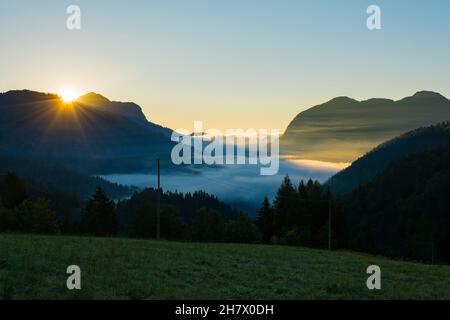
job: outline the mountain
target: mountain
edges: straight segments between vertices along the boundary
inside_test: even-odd
[[[0,94],[0,154],[14,158],[41,161],[63,166],[73,170],[91,174],[93,173],[132,172],[147,170],[150,166],[154,166],[155,158],[168,158],[172,144],[170,140],[171,130],[147,121],[140,107],[133,103],[114,102],[98,94],[90,93],[69,104],[65,103],[56,95],[23,90],[21,91],[11,91]],[[169,159],[165,160],[163,164],[170,163]]]
[[[346,97],[339,97],[300,113],[290,123],[280,141],[281,153],[286,156],[290,156],[303,159],[310,159],[333,162],[352,162],[381,143],[399,135],[417,128],[433,125],[440,122],[450,120],[450,101],[440,94],[427,91],[421,91],[409,97],[396,101],[385,99],[371,99],[363,101],[359,101]]]
[[[153,123],[148,122],[140,106],[132,102],[123,102],[111,101],[105,97],[99,94],[91,92],[78,98],[77,102],[82,105],[96,108],[96,109],[104,112],[108,112],[123,116],[135,121],[136,122],[147,126],[150,124],[149,129],[154,130],[155,134],[159,133],[169,138],[171,138],[172,130]]]
[[[345,215],[349,231],[350,245],[351,249],[397,257],[410,258],[425,261],[437,261],[450,263],[450,199],[448,195],[448,187],[450,183],[450,145],[425,150],[396,159],[367,184],[357,189],[350,195],[344,198],[345,208]]]
[[[138,105],[134,103],[120,102],[114,102],[99,94],[91,92],[80,97],[75,101],[81,104],[92,107],[105,112],[109,112],[124,116],[137,121],[143,121],[147,120],[141,109]]]
[[[358,187],[370,181],[379,173],[387,167],[393,160],[422,151],[439,147],[447,147],[450,143],[450,122],[446,122],[440,124],[411,131],[380,145],[362,157],[357,160],[350,166],[334,175],[327,183],[335,194],[345,194],[349,193]]]

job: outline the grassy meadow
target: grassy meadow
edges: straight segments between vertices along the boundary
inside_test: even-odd
[[[450,299],[450,266],[434,266],[393,260],[364,254],[339,251],[328,252],[320,250],[297,247],[254,245],[184,243],[160,241],[57,236],[40,236],[0,234],[0,299]],[[382,290],[371,291],[366,288],[366,267],[373,264],[379,265],[382,272]],[[78,265],[81,269],[81,290],[67,290],[66,285],[67,275],[66,270],[69,265]]]

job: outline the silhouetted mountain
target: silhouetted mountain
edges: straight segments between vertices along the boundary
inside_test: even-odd
[[[419,259],[425,261],[433,260],[450,263],[450,200],[448,188],[450,184],[450,145],[423,151],[395,160],[366,185],[356,190],[344,199],[347,225],[349,229],[350,248],[354,249],[396,257]],[[448,138],[448,123],[445,130]],[[427,129],[430,134],[434,129]],[[391,142],[394,146],[397,142]]]
[[[24,91],[10,91],[0,95],[0,154],[22,159],[44,161],[64,166],[70,169],[90,173],[104,173],[145,170],[154,165],[154,159],[158,157],[165,159],[169,157],[172,144],[170,138],[171,130],[147,121],[138,105],[131,103],[112,102],[100,95],[91,93],[70,104],[65,103],[56,95],[23,90]],[[170,163],[168,158],[163,164]]]
[[[106,112],[114,113],[128,118],[146,126],[150,129],[154,130],[155,135],[161,133],[167,137],[170,138],[172,130],[153,123],[150,123],[145,116],[140,106],[132,102],[123,102],[111,101],[105,97],[99,94],[91,92],[78,98],[77,102],[85,106],[94,107],[99,110]]]
[[[416,128],[433,125],[440,122],[450,120],[450,101],[438,93],[423,91],[398,101],[386,99],[370,99],[362,102],[346,97],[336,98],[302,112],[293,119],[281,139],[281,149],[283,155],[289,155],[304,159],[310,159],[334,162],[352,162],[381,143]]]
[[[400,136],[382,144],[356,161],[349,167],[338,173],[330,179],[327,183],[335,194],[345,194],[350,192],[359,186],[368,182],[380,172],[388,166],[393,160],[421,151],[438,147],[447,146],[450,142],[450,122],[446,122],[441,124],[429,127],[417,129]]]
[[[81,104],[89,106],[94,107],[102,111],[115,113],[123,116],[138,120],[147,120],[141,109],[138,105],[134,103],[114,102],[99,94],[91,92],[78,98],[76,101]]]

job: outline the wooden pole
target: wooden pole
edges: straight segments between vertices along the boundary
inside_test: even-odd
[[[160,213],[160,196],[161,198],[160,191],[160,159],[157,159],[157,227],[156,234],[157,240],[160,240],[160,224],[161,220]]]
[[[329,209],[329,220],[328,237],[328,250],[331,250],[331,246],[332,228],[332,201],[331,194],[330,192]]]

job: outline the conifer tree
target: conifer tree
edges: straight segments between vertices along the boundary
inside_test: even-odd
[[[270,242],[271,239],[274,234],[274,211],[266,195],[263,201],[262,206],[259,211],[258,216],[257,223],[261,233],[262,239],[266,243]]]
[[[25,185],[21,179],[14,173],[8,172],[4,177],[0,186],[0,201],[4,207],[8,209],[12,209],[20,205],[23,201],[27,199],[27,195]]]
[[[118,221],[114,202],[109,199],[100,186],[87,204],[84,210],[82,221],[82,227],[84,232],[100,236],[111,236],[116,234],[118,230]]]
[[[296,192],[288,175],[286,175],[281,185],[276,194],[274,205],[274,210],[275,234],[280,236],[290,229],[289,228],[293,222],[293,218],[295,214],[295,210]]]

